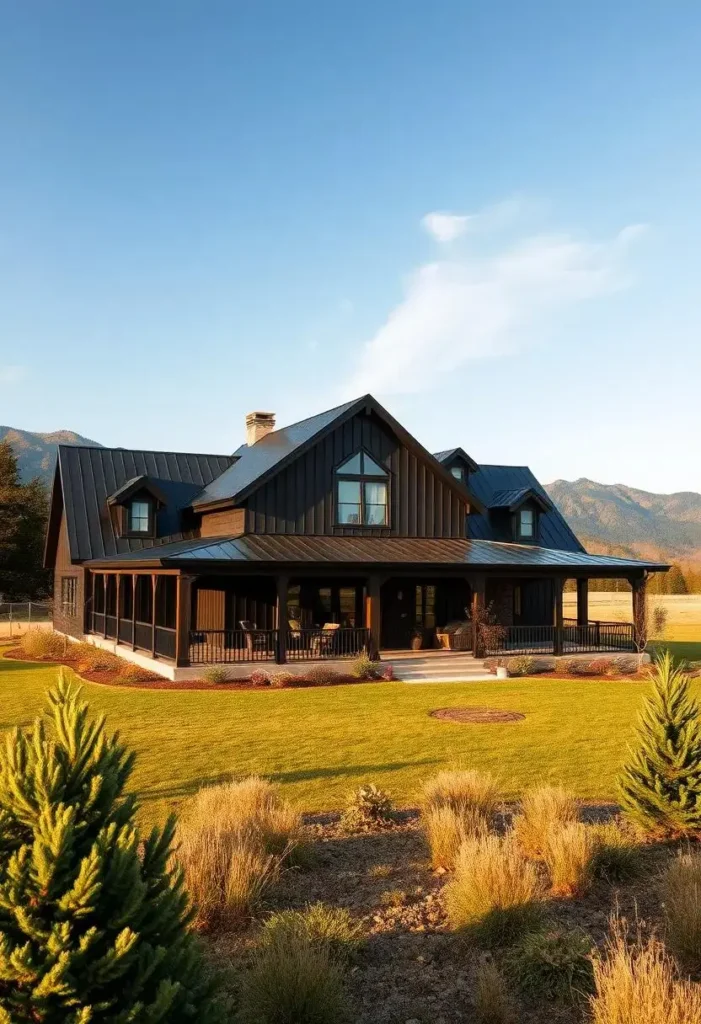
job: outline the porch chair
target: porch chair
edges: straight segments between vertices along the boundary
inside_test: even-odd
[[[327,655],[333,651],[334,644],[336,636],[336,631],[339,629],[340,623],[324,623],[322,629],[313,636],[311,644],[312,657],[321,657]]]
[[[301,648],[302,636],[300,620],[290,619],[288,621],[288,649],[298,650]]]
[[[252,660],[255,652],[267,652],[268,648],[268,640],[266,631],[258,629],[256,623],[249,620],[240,620],[239,624],[243,632],[244,632],[248,657]]]

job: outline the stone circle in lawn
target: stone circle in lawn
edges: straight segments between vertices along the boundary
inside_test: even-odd
[[[525,719],[525,715],[519,712],[493,708],[476,706],[474,707],[453,707],[434,710],[430,712],[430,716],[442,720],[463,723],[489,724],[519,721]]]

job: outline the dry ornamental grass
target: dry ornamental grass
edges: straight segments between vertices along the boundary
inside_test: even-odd
[[[690,969],[697,970],[701,967],[701,854],[689,851],[678,854],[667,867],[662,882],[662,892],[666,923],[666,931],[668,944],[677,957]]]
[[[542,856],[549,834],[555,829],[577,821],[577,806],[574,797],[562,787],[546,786],[539,786],[527,791],[522,799],[520,813],[514,818],[514,832],[519,844],[527,856],[535,858]]]
[[[484,773],[473,770],[446,770],[438,773],[423,785],[423,806],[428,810],[440,807],[449,807],[460,813],[479,813],[489,822],[497,806],[499,793],[496,781],[489,773]]]
[[[472,837],[485,835],[487,831],[487,824],[482,814],[473,810],[461,813],[449,806],[439,806],[428,809],[423,816],[423,824],[431,854],[431,866],[435,869],[452,870],[459,850],[463,843]]]
[[[555,827],[551,829],[546,838],[542,854],[549,873],[553,892],[561,896],[575,896],[583,894],[590,886],[592,879],[594,858],[596,851],[596,839],[590,828],[582,823],[572,822],[560,828]]]

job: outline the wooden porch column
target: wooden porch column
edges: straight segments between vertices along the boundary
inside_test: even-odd
[[[286,661],[288,624],[287,615],[289,581],[289,577],[280,575],[276,577],[275,627],[277,631],[276,662],[283,665]]]
[[[373,659],[378,659],[381,639],[381,578],[376,575],[372,575],[368,578],[365,620],[365,624],[369,631],[369,656]]]
[[[136,593],[138,576],[134,573],[132,576],[132,651],[136,650],[136,639],[135,635],[136,617]]]
[[[561,577],[555,577],[552,582],[553,590],[553,613],[554,635],[553,652],[555,656],[563,654],[563,601],[564,579]]]
[[[485,596],[486,592],[486,581],[484,575],[477,575],[468,578],[472,593],[470,613],[472,624],[472,648],[473,656],[478,658],[484,655],[480,627],[483,623],[486,604]]]
[[[577,626],[587,626],[589,621],[588,596],[588,578],[578,578],[576,583],[577,589]]]
[[[157,593],[158,575],[154,573],[151,574],[152,590],[152,616],[151,629],[152,635],[151,654],[154,659],[156,656],[156,599]]]
[[[192,611],[192,584],[195,577],[179,574],[176,581],[176,620],[175,659],[176,667],[188,667],[190,662],[189,651],[190,630]]]
[[[632,594],[633,628],[634,643],[638,648],[645,638],[647,629],[646,589],[647,587],[647,574],[638,577],[634,577],[630,579]]]
[[[115,581],[116,603],[115,607],[116,615],[116,642],[119,643],[120,639],[120,626],[121,616],[120,611],[121,589],[121,584],[122,578],[121,573],[117,573]]]
[[[103,639],[107,639],[107,611],[108,603],[107,599],[108,593],[108,582],[109,574],[105,572],[102,573],[103,583]]]

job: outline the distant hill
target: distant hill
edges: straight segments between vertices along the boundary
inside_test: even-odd
[[[574,531],[588,549],[595,552],[647,557],[658,557],[683,563],[701,563],[701,494],[693,492],[680,492],[668,495],[651,493],[623,485],[604,485],[582,477],[574,482],[558,480],[546,486],[546,490],[557,505]]]
[[[58,444],[81,445],[97,445],[98,443],[83,437],[69,430],[60,430],[48,433],[32,432],[0,425],[0,441],[9,440],[18,458],[21,479],[25,482],[37,476],[49,483],[53,472]]]

